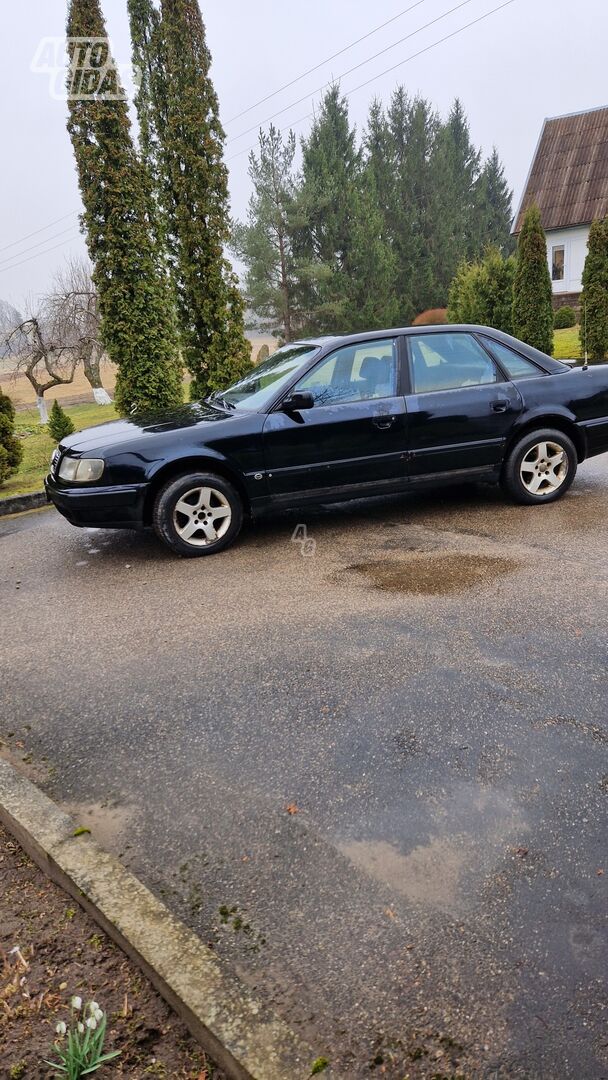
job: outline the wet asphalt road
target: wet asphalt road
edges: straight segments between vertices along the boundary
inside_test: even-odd
[[[606,899],[608,891],[607,549],[608,457],[584,465],[568,498],[545,508],[513,507],[491,488],[396,498],[275,518],[246,529],[236,547],[214,558],[181,562],[163,550],[152,535],[74,530],[51,510],[0,521],[2,737],[14,756],[33,760],[43,786],[125,861],[249,981],[346,1076],[608,1078]],[[307,547],[290,539],[297,524],[307,524]]]

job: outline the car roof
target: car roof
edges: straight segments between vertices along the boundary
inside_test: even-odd
[[[371,337],[375,340],[394,336],[429,335],[448,332],[466,332],[486,335],[504,344],[539,364],[547,371],[556,373],[569,370],[568,366],[556,360],[510,335],[491,327],[473,324],[436,324],[424,326],[412,326],[391,328],[384,330],[371,330],[354,334],[337,335],[303,339],[293,343],[313,345],[323,347],[353,344],[368,341]]]

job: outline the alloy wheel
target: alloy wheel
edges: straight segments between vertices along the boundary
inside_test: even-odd
[[[543,441],[533,445],[526,453],[520,465],[520,475],[523,486],[531,494],[537,496],[544,496],[552,494],[560,488],[566,479],[569,468],[568,455],[562,446],[555,442],[549,441]]]
[[[228,500],[219,490],[209,487],[195,487],[182,494],[176,503],[173,512],[173,522],[176,533],[182,540],[191,545],[203,547],[214,543],[221,539],[229,529],[232,518],[232,512]]]

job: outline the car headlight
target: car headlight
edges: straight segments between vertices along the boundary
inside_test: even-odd
[[[58,477],[66,481],[83,483],[98,480],[102,475],[105,463],[103,459],[87,458],[73,458],[65,455],[59,467]]]

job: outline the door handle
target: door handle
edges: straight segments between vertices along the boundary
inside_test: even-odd
[[[386,430],[390,428],[394,423],[397,417],[394,416],[383,416],[374,418],[372,422],[377,429],[382,430]]]
[[[502,413],[507,412],[510,407],[510,403],[508,399],[502,398],[494,400],[491,404],[492,410],[497,413]]]

